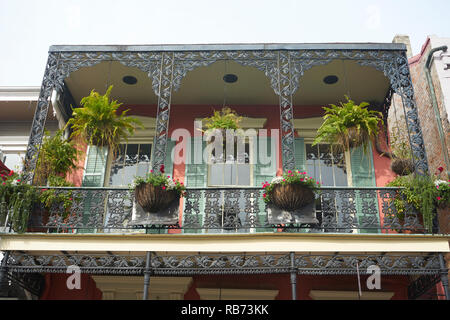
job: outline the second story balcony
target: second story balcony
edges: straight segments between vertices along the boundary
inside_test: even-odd
[[[332,44],[326,45],[265,45],[153,46],[124,47],[106,46],[52,46],[31,131],[22,181],[34,185],[38,193],[49,192],[53,200],[45,204],[40,197],[21,212],[4,197],[0,199],[0,223],[2,232],[87,233],[199,234],[258,233],[430,234],[447,233],[446,222],[440,225],[435,203],[428,216],[401,191],[405,188],[386,185],[397,177],[390,165],[393,159],[391,147],[389,108],[395,96],[402,104],[410,159],[416,176],[430,175],[418,119],[404,46],[399,44]],[[74,139],[79,152],[73,169],[59,176],[72,186],[53,186],[39,163],[50,100],[61,125],[68,122],[81,107],[80,101],[94,90],[102,93],[112,85],[111,98],[123,103],[118,110],[138,119],[142,124],[130,137],[119,141],[117,150]],[[326,142],[314,143],[318,130],[324,123],[324,106],[345,101],[346,95],[357,103],[368,102],[368,110],[380,113],[379,131],[366,148],[351,145],[347,148]],[[137,203],[130,185],[136,177],[143,177],[152,170],[157,171],[163,164],[167,176],[186,185],[185,195],[161,216],[146,213]],[[279,210],[264,201],[265,193],[263,186],[290,170],[305,172],[321,184],[310,204],[300,210]],[[224,157],[208,148],[214,141],[208,140],[203,119],[228,106],[241,118],[240,126],[246,133],[236,140],[225,140],[232,151]],[[63,135],[68,138],[74,131],[73,126],[67,126]]]

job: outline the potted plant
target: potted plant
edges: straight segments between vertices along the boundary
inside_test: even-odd
[[[379,123],[383,124],[382,115],[379,111],[368,110],[369,103],[363,102],[359,105],[345,96],[348,102],[342,103],[338,106],[330,103],[330,108],[324,107],[325,112],[324,121],[318,131],[312,146],[323,142],[336,145],[341,147],[345,150],[362,145],[366,152],[370,140],[377,136],[379,129]]]
[[[64,178],[68,173],[77,168],[77,164],[79,153],[80,153],[73,142],[63,137],[64,131],[62,130],[57,130],[54,136],[50,136],[49,132],[45,130],[45,136],[44,136],[39,155],[34,183],[36,185],[47,185],[49,178],[58,176]]]
[[[395,216],[401,224],[405,223],[407,214],[408,206],[412,207],[420,214],[423,225],[428,231],[432,231],[436,207],[436,200],[438,196],[438,191],[435,184],[434,178],[428,175],[409,175],[407,176],[399,176],[391,182],[386,185],[388,186],[401,188],[393,199],[396,210]],[[420,223],[418,219],[415,223]],[[411,227],[414,228],[413,224]]]
[[[393,158],[391,162],[391,170],[398,175],[407,175],[413,173],[415,170],[414,164],[412,160],[412,154],[411,149],[406,136],[402,130],[398,126],[394,126],[391,130],[390,135],[390,143],[393,153]]]
[[[265,202],[269,204],[273,204],[280,209],[287,211],[294,211],[302,208],[315,201],[315,193],[320,187],[320,183],[311,177],[307,176],[306,172],[301,172],[297,170],[292,171],[290,170],[281,175],[274,178],[270,183],[266,182],[263,185],[264,192],[263,197]]]
[[[73,191],[69,190],[64,190],[60,191],[56,189],[50,188],[44,188],[40,190],[38,199],[42,206],[43,212],[42,218],[43,218],[42,224],[43,226],[47,225],[49,218],[50,213],[52,210],[57,212],[57,216],[62,218],[62,220],[67,220],[70,216],[74,201],[79,203],[80,199],[74,195]],[[48,180],[48,187],[74,187],[74,184],[66,181],[65,179],[59,176],[50,176]]]
[[[92,90],[89,96],[85,97],[81,100],[82,108],[73,108],[73,117],[67,123],[66,127],[71,125],[73,130],[71,137],[81,137],[87,144],[102,147],[107,146],[114,156],[117,153],[121,139],[127,140],[128,136],[132,135],[138,126],[142,127],[142,123],[136,118],[126,116],[128,109],[119,114],[118,109],[122,104],[114,100],[110,100],[110,94],[113,87],[112,84],[107,90],[103,96]]]
[[[436,190],[437,190],[436,201],[437,211],[439,224],[440,228],[440,232],[446,234],[450,233],[450,180],[437,179],[435,182]],[[438,167],[440,176],[444,170],[443,167]]]
[[[11,170],[8,174],[0,174],[0,213],[2,216],[3,224],[9,211],[10,215],[9,217],[12,229],[19,233],[26,231],[29,219],[29,216],[34,204],[38,201],[38,193],[36,187],[26,183],[22,178],[21,175]]]
[[[176,181],[165,175],[164,169],[164,165],[161,165],[159,172],[155,173],[152,169],[145,177],[138,177],[134,180],[132,188],[134,189],[136,201],[147,213],[159,213],[165,210],[172,204],[179,201],[180,197],[184,195],[186,189],[182,182]]]
[[[214,111],[214,115],[208,118],[204,118],[203,121],[205,121],[205,127],[209,130],[214,130],[216,129],[221,130],[222,134],[225,138],[226,129],[236,130],[240,128],[239,124],[243,117],[237,115],[235,111],[228,107],[224,107],[219,111]]]

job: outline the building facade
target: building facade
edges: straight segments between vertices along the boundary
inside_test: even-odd
[[[78,170],[68,177],[77,187],[59,188],[59,192],[72,192],[80,201],[73,206],[69,217],[63,218],[57,207],[46,213],[38,210],[30,214],[28,232],[17,233],[10,229],[0,235],[0,247],[5,253],[1,271],[2,278],[22,283],[26,290],[42,299],[72,298],[77,299],[410,299],[423,298],[423,292],[431,290],[434,298],[448,296],[448,280],[444,257],[449,250],[448,237],[436,226],[430,230],[425,229],[419,213],[408,209],[404,220],[397,218],[393,200],[398,190],[385,185],[396,176],[389,168],[391,160],[378,150],[388,148],[386,131],[379,135],[378,142],[365,153],[358,147],[344,153],[326,144],[312,145],[317,130],[323,122],[323,106],[340,103],[346,95],[358,102],[367,101],[387,119],[393,93],[400,97],[410,137],[416,172],[425,175],[429,166],[404,44],[291,44],[248,45],[115,46],[51,46],[27,148],[25,178],[32,182],[52,95],[59,101],[62,123],[71,117],[71,106],[78,107],[78,102],[93,89],[102,92],[113,84],[113,97],[123,103],[122,108],[141,120],[143,127],[127,141],[123,141],[117,156],[105,148],[83,145]],[[304,221],[294,213],[274,219],[264,202],[262,185],[284,171],[295,169],[305,171],[323,184],[312,209],[313,218]],[[184,183],[188,191],[168,217],[148,217],[136,205],[129,185],[135,177],[159,168],[165,166],[166,174]],[[200,120],[227,105],[243,117],[243,160],[237,161],[238,155],[224,161],[208,151]],[[82,273],[80,289],[70,287],[66,281],[74,270]],[[374,271],[381,273],[381,288],[365,286]],[[364,285],[360,291],[357,279]]]

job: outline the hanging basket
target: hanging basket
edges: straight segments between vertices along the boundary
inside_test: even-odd
[[[283,185],[279,184],[274,187],[270,194],[270,198],[273,204],[279,208],[286,211],[293,211],[298,210],[315,201],[315,196],[314,192],[311,188],[298,184],[289,184]]]
[[[135,191],[135,197],[137,202],[146,212],[153,213],[157,213],[162,211],[169,207],[174,201],[179,201],[180,195],[174,190],[163,190],[161,186],[155,186],[151,184],[144,184],[146,183],[136,186]]]
[[[351,127],[346,130],[345,134],[342,134],[342,135],[338,141],[338,145],[339,144],[346,147],[348,145],[349,148],[354,148],[364,144],[364,142],[368,140],[368,136],[365,131],[360,131],[359,133],[356,127]]]
[[[397,174],[398,175],[403,176],[408,175],[414,172],[415,168],[413,162],[409,159],[395,158],[391,163],[391,170]]]

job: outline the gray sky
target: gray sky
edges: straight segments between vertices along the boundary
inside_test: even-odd
[[[395,34],[408,34],[411,38],[413,54],[417,54],[429,34],[450,38],[450,0],[411,1],[393,0],[354,1],[350,0],[321,1],[279,0],[228,0],[224,1],[206,0],[107,0],[0,0],[0,86],[40,86],[50,45],[65,44],[185,44],[208,43],[310,43],[333,42],[391,42]]]

